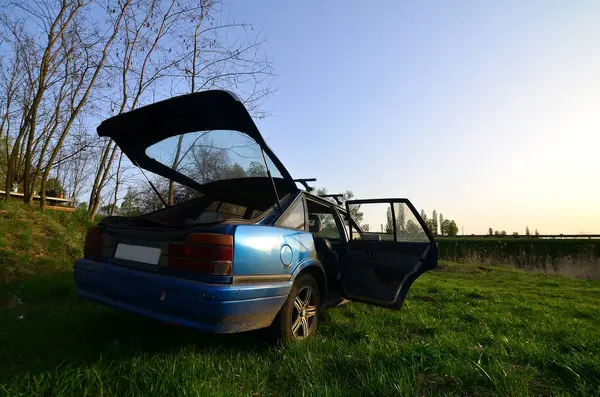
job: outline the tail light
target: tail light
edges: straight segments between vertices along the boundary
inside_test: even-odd
[[[168,267],[170,268],[200,273],[215,275],[232,275],[233,249],[233,236],[229,235],[215,234],[190,234],[186,238],[184,243],[173,243],[169,244],[168,253]]]
[[[103,249],[103,238],[101,229],[98,227],[90,227],[87,231],[84,247],[84,258],[101,258]]]

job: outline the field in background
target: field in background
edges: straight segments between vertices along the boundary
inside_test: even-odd
[[[562,239],[516,238],[508,236],[504,238],[491,237],[487,238],[450,238],[446,237],[438,239],[438,245],[441,258],[445,260],[466,263],[489,264],[500,264],[514,266],[522,269],[547,272],[553,274],[558,274],[570,277],[600,279],[600,239]]]
[[[401,311],[395,312],[353,302],[325,313],[316,337],[304,343],[277,346],[265,344],[259,332],[234,335],[212,335],[167,326],[77,299],[71,272],[72,260],[80,255],[85,225],[75,214],[61,213],[43,214],[16,204],[0,204],[0,396],[144,396],[237,395],[256,396],[303,395],[540,395],[600,395],[600,282],[525,271],[510,267],[473,264],[443,263],[438,270],[426,274],[415,283]]]

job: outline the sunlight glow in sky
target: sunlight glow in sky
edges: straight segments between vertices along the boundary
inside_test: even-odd
[[[263,105],[273,115],[257,123],[269,144],[295,178],[314,177],[331,192],[352,190],[357,198],[406,197],[430,214],[433,209],[456,221],[465,233],[487,233],[488,228],[524,233],[526,225],[543,233],[600,233],[600,22],[600,1],[455,1],[381,1],[370,3],[347,1],[318,1],[290,2],[233,0],[229,2],[230,18],[252,22],[268,39],[264,49],[274,61],[279,76],[273,83],[278,89]]]

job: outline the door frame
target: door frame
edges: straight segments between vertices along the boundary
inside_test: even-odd
[[[432,244],[435,244],[435,238],[418,212],[416,208],[407,198],[382,198],[378,199],[368,199],[346,200],[345,205],[347,214],[351,219],[349,204],[363,204],[386,203],[391,204],[391,212],[393,221],[394,240],[389,242],[398,243],[395,216],[395,212],[393,203],[401,203],[407,205],[424,231],[427,237]],[[349,242],[352,241],[352,228],[350,228],[350,235]]]
[[[368,304],[379,306],[391,309],[400,309],[413,282],[420,276],[427,271],[435,268],[437,264],[437,244],[433,235],[413,204],[407,198],[382,198],[380,199],[368,199],[350,200],[346,201],[345,209],[349,218],[349,224],[354,223],[361,232],[360,226],[351,218],[349,205],[354,204],[366,204],[385,203],[390,205],[393,224],[394,235],[393,240],[382,240],[374,242],[388,247],[393,245],[404,244],[422,244],[426,246],[425,252],[417,257],[420,262],[419,266],[405,276],[397,291],[393,303],[370,298],[367,296],[363,297],[357,296],[348,296],[345,285],[343,293],[349,299],[362,302]],[[424,232],[428,241],[418,242],[402,241],[398,241],[396,215],[393,204],[398,203],[407,205]],[[350,252],[353,245],[353,240],[352,227],[350,227],[348,245],[348,249]],[[436,255],[431,264],[432,259],[429,255]],[[350,262],[348,271],[351,271],[352,264]]]

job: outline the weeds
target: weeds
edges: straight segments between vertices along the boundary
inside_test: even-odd
[[[480,239],[451,239],[445,238],[438,241],[440,256],[443,260],[475,264],[501,264],[531,271],[544,272],[570,277],[600,279],[600,240],[564,239]]]

